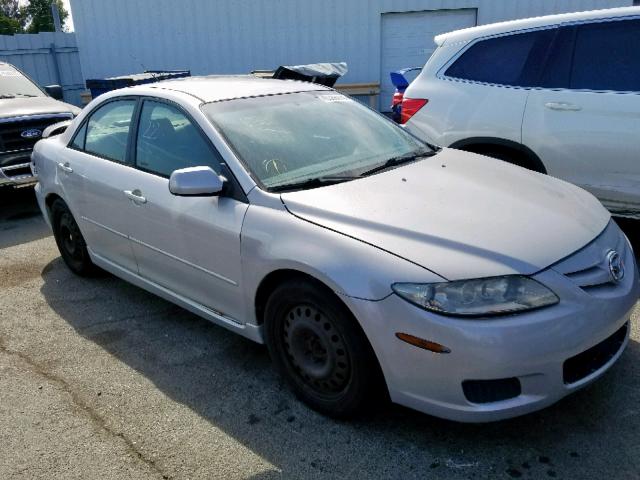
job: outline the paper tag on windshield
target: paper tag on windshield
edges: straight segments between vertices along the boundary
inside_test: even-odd
[[[352,100],[343,95],[335,94],[329,94],[327,95],[319,95],[318,98],[325,102],[329,103],[340,102],[348,102]]]

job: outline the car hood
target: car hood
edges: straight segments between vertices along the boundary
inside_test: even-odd
[[[13,98],[9,99],[0,99],[0,119],[14,117],[36,115],[62,113],[72,113],[76,115],[80,112],[79,108],[63,102],[58,101],[50,97],[42,96],[44,97]]]
[[[438,155],[369,177],[326,187],[282,194],[281,198],[289,212],[300,218],[375,246],[428,269],[449,280],[513,274],[532,274],[549,266],[586,245],[604,230],[611,216],[592,195],[577,187],[550,177],[478,155],[444,148]]]

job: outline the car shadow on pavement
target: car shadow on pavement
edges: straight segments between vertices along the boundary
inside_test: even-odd
[[[50,235],[50,230],[44,220],[37,204],[33,188],[27,187],[16,189],[9,187],[0,188],[0,249],[14,246],[40,239]]]
[[[613,471],[616,478],[633,478],[640,469],[640,406],[640,344],[633,339],[619,362],[598,382],[542,411],[519,418],[490,424],[460,424],[435,418],[397,406],[390,405],[369,416],[349,422],[339,422],[316,414],[296,400],[273,370],[266,349],[110,275],[100,278],[84,279],[73,276],[59,258],[44,268],[42,292],[50,307],[78,333],[145,377],[172,400],[186,406],[276,467],[285,478],[335,477],[373,478],[507,478],[525,476],[536,478],[600,478]],[[281,475],[274,471],[260,474],[253,478],[266,479]],[[138,421],[135,411],[131,411],[132,422]]]

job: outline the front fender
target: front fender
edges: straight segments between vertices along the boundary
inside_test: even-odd
[[[252,205],[248,209],[242,229],[241,252],[247,323],[257,323],[254,309],[256,293],[260,284],[265,277],[274,271],[287,269],[302,272],[320,281],[340,295],[373,301],[383,299],[392,293],[391,284],[395,282],[435,282],[444,280],[430,271],[371,245],[314,224],[294,216],[285,209]]]

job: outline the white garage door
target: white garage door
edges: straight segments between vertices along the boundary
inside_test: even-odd
[[[382,21],[381,76],[381,111],[390,111],[391,99],[395,89],[390,80],[389,73],[394,70],[411,67],[422,67],[435,49],[434,37],[439,34],[468,27],[475,26],[477,21],[477,9],[460,9],[458,10],[442,10],[383,14]]]

